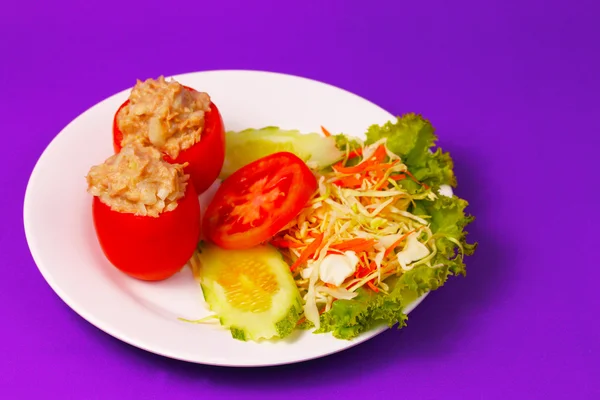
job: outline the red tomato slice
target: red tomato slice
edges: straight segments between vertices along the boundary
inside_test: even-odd
[[[192,256],[200,237],[200,208],[198,199],[193,185],[188,184],[183,198],[179,200],[178,206],[174,210],[160,214],[159,217],[139,216],[129,213],[122,213],[114,211],[95,196],[93,202],[93,217],[96,233],[103,252],[107,258],[116,268],[133,277],[143,280],[154,281],[166,279],[180,270]]]
[[[220,113],[216,105],[211,102],[210,107],[210,111],[205,114],[205,124],[202,132],[200,141],[191,147],[181,152],[175,160],[167,155],[164,156],[165,162],[182,164],[186,162],[189,164],[185,170],[190,176],[197,193],[201,194],[209,188],[215,181],[218,177],[223,165],[225,154],[225,131],[223,121]],[[117,123],[117,117],[122,108],[128,104],[130,100],[126,100],[120,107],[115,114],[113,120],[113,146],[116,154],[120,151],[123,138],[123,134],[120,130]],[[189,90],[194,90],[187,87],[185,88]]]
[[[318,187],[315,177],[303,161],[294,154],[287,152],[279,152],[254,161],[235,172],[222,183],[206,211],[203,222],[205,236],[220,247],[227,249],[239,249],[250,248],[268,240],[299,214]]]

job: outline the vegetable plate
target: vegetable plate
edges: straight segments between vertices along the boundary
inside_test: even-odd
[[[145,350],[173,358],[205,364],[229,366],[261,366],[287,364],[321,357],[352,347],[393,326],[405,327],[409,313],[431,292],[466,274],[466,257],[474,252],[477,244],[467,240],[466,226],[475,218],[467,212],[468,201],[454,194],[457,182],[450,153],[436,146],[438,132],[426,117],[412,111],[395,116],[363,98],[324,83],[288,75],[254,71],[213,71],[138,80],[135,85],[90,108],[61,131],[44,151],[30,177],[24,201],[24,224],[30,251],[42,275],[57,294],[82,317],[110,335]]]

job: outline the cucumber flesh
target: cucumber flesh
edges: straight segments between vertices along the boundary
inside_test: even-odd
[[[268,127],[260,129],[248,129],[238,132],[226,132],[226,155],[220,178],[224,179],[240,168],[258,159],[274,153],[286,151],[295,154],[313,168],[322,169],[338,161],[343,157],[344,153],[337,148],[335,138],[316,133],[310,133],[304,134],[296,130],[282,130],[276,127]]]
[[[197,272],[205,299],[212,311],[216,313],[222,326],[230,330],[233,338],[244,341],[287,337],[294,330],[302,312],[302,301],[297,287],[287,265],[277,250],[268,244],[245,250],[225,250],[211,244],[202,244],[199,255],[200,266]]]

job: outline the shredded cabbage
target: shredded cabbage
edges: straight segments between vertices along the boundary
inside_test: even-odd
[[[433,147],[437,139],[430,122],[415,114],[406,114],[394,122],[369,127],[366,142],[341,135],[334,136],[337,147],[344,153],[341,162],[315,172],[319,183],[318,189],[300,214],[276,235],[272,243],[278,247],[288,262],[293,263],[301,256],[308,261],[293,271],[296,283],[304,299],[305,320],[300,327],[316,327],[315,332],[331,332],[338,338],[350,339],[379,323],[404,326],[406,318],[403,309],[422,294],[441,287],[449,275],[465,274],[464,256],[472,254],[477,244],[467,244],[465,228],[475,218],[464,211],[468,203],[451,192],[456,182],[451,155]],[[343,282],[338,287],[324,282],[319,277],[319,266],[327,256],[338,257],[350,251],[359,258],[354,273],[346,267],[332,272],[333,262],[327,264],[328,280],[337,284],[344,275]],[[318,249],[308,246],[319,239]]]
[[[414,237],[419,241],[420,255],[427,248],[427,256],[435,254],[434,242],[427,240],[433,235],[428,221],[408,211],[408,207],[418,198],[436,198],[436,194],[427,188],[423,193],[412,194],[400,185],[393,185],[389,182],[391,175],[403,179],[412,179],[404,174],[408,169],[399,156],[387,150],[385,138],[369,145],[363,145],[361,161],[349,169],[345,167],[348,159],[332,168],[316,173],[320,186],[301,213],[275,237],[294,244],[281,250],[290,262],[295,261],[319,235],[323,235],[323,241],[318,251],[311,255],[311,259],[294,272],[297,284],[305,300],[305,317],[316,326],[319,327],[319,310],[323,311],[336,299],[348,299],[356,296],[356,291],[366,285],[377,291],[386,291],[390,288],[384,282],[389,277],[410,269],[424,257],[413,259],[409,257],[399,258],[397,254],[406,254],[407,239]],[[356,272],[346,278],[339,287],[332,287],[319,279],[318,266],[328,254],[341,254],[334,249],[354,240],[359,260]],[[380,155],[376,162],[371,162],[372,157],[376,157],[378,150]],[[303,272],[306,267],[311,271]],[[345,250],[355,250],[351,247]]]

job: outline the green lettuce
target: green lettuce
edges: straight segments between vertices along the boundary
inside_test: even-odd
[[[431,186],[438,187],[442,184],[446,184],[456,187],[456,180],[453,170],[453,162],[449,153],[443,152],[440,148],[434,149],[437,138],[435,131],[431,123],[418,114],[410,113],[397,118],[396,122],[388,122],[382,126],[374,125],[369,128],[366,134],[368,145],[386,137],[386,144],[389,150],[400,156],[416,179]]]
[[[406,325],[407,317],[404,311],[406,307],[426,292],[435,290],[444,285],[450,275],[466,275],[464,256],[473,254],[477,243],[469,244],[466,240],[466,226],[473,221],[474,217],[466,213],[467,201],[456,196],[450,197],[438,196],[433,200],[417,200],[409,211],[416,215],[427,217],[430,221],[438,253],[431,262],[432,265],[442,265],[435,268],[421,265],[396,277],[389,278],[386,282],[390,288],[388,294],[374,292],[366,288],[358,289],[358,296],[351,300],[336,300],[329,311],[321,315],[321,327],[316,333],[331,332],[336,337],[343,339],[351,339],[378,325],[385,324],[391,327],[397,323],[399,328]],[[411,183],[414,190],[436,190],[442,184],[456,186],[452,160],[449,154],[438,148],[432,151],[437,139],[433,128],[429,122],[416,114],[408,114],[398,118],[395,123],[390,122],[382,126],[372,125],[367,132],[367,143],[373,143],[385,137],[389,149],[399,155],[415,178],[429,186],[425,187]],[[338,138],[338,145],[344,143],[342,138]]]
[[[353,137],[348,136],[344,134],[333,135],[337,148],[344,152],[350,152],[359,148],[362,147],[362,141],[359,140]]]

